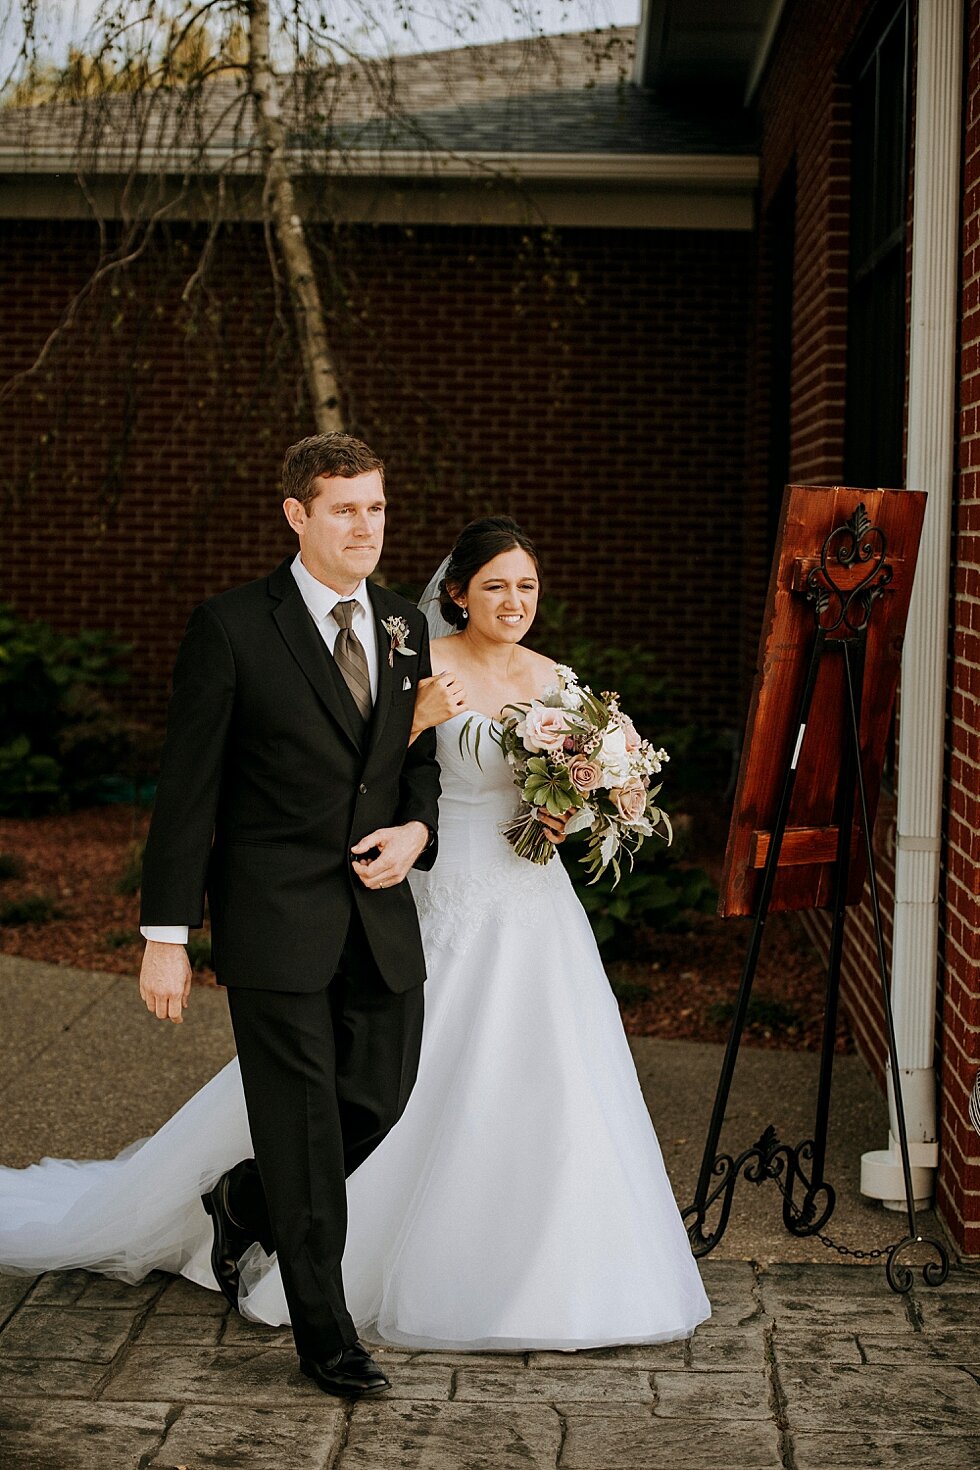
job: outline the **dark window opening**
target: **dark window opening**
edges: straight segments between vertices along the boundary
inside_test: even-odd
[[[902,484],[905,359],[905,291],[906,265],[908,15],[905,3],[900,5],[872,45],[862,49],[862,61],[853,70],[850,261],[844,479],[847,484],[896,487]]]
[[[869,43],[863,43],[850,71],[852,86],[852,125],[850,259],[844,480],[849,485],[895,487],[903,485],[903,445],[906,351],[906,222],[908,179],[908,118],[909,25],[907,4],[902,1]],[[896,730],[894,715],[884,755],[883,784],[888,791],[896,788]]]
[[[796,197],[796,167],[791,165],[773,197],[767,217],[772,277],[769,388],[768,494],[767,503],[767,548],[770,558],[774,549],[783,492],[790,475],[792,334]]]

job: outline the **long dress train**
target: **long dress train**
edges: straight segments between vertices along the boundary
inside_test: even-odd
[[[491,724],[466,712],[439,728],[439,756],[443,774],[439,856],[430,874],[412,873],[429,973],[421,1062],[416,1086],[400,1123],[348,1181],[349,1227],[343,1266],[348,1305],[362,1333],[398,1345],[463,1349],[580,1348],[687,1337],[711,1312],[676,1205],[619,1017],[584,911],[559,860],[538,867],[516,856],[498,829],[516,808],[512,773],[486,730],[477,755],[459,738],[464,719]],[[0,1169],[0,1271],[32,1271],[82,1266],[134,1282],[158,1267],[212,1288],[210,1227],[199,1194],[251,1148],[237,1061],[230,1062],[153,1135],[107,1161],[44,1160],[24,1170]],[[242,1311],[253,1320],[279,1324],[289,1320],[276,1262],[255,1245],[242,1261]]]

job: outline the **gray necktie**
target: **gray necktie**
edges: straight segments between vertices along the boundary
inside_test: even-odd
[[[334,658],[345,680],[356,705],[366,724],[371,718],[373,705],[367,661],[364,649],[352,628],[354,610],[358,605],[353,599],[336,603],[331,613],[339,627],[334,649]]]

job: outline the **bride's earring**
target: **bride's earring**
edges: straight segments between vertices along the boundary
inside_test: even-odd
[[[465,622],[468,618],[468,610],[464,607],[462,610],[462,616]]]

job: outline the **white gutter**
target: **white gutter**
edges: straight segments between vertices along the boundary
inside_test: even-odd
[[[939,893],[950,555],[955,439],[960,166],[962,119],[962,36],[964,16],[961,0],[918,0],[907,485],[929,492],[903,653],[899,733],[896,874],[892,972],[892,1001],[916,1200],[930,1198],[938,1159],[934,1039],[939,930]],[[905,1197],[894,1107],[894,1079],[889,1072],[889,1147],[862,1156],[861,1192],[901,1210]]]

